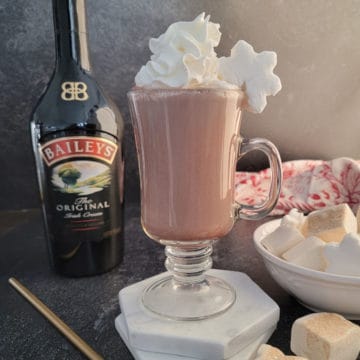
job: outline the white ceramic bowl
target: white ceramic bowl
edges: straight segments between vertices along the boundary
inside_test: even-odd
[[[360,277],[337,275],[318,271],[302,267],[288,262],[272,254],[262,246],[261,240],[268,234],[276,229],[280,224],[280,218],[266,223],[257,228],[254,233],[254,242],[257,250],[263,258],[266,267],[276,282],[286,291],[295,297],[301,303],[305,306],[314,311],[336,312],[350,319],[360,320]]]

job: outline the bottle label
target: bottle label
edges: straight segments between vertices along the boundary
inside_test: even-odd
[[[120,200],[121,183],[123,178],[123,171],[118,158],[119,154],[117,144],[109,140],[100,137],[78,136],[71,136],[54,139],[41,145],[40,151],[45,164],[46,184],[45,202],[47,206],[47,215],[52,223],[51,226],[63,240],[59,245],[61,254],[66,255],[82,241],[100,241],[104,238],[114,235],[120,231],[120,219],[117,219]],[[65,242],[69,242],[68,247]]]

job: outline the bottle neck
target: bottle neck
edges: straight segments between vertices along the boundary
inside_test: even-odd
[[[67,66],[70,63],[74,63],[81,67],[84,70],[89,72],[91,68],[89,57],[88,45],[86,27],[86,15],[85,0],[53,0],[53,10],[56,45],[56,65],[57,69]]]

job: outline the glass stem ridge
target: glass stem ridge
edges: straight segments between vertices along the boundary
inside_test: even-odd
[[[170,272],[173,277],[173,281],[179,285],[184,285],[197,284],[205,281],[205,272],[212,267],[212,260],[211,256],[212,252],[212,244],[204,247],[195,249],[183,249],[173,246],[166,246],[165,251],[166,256],[165,267]]]

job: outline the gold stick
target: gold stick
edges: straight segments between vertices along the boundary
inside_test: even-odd
[[[91,360],[103,360],[103,357],[96,352],[83,340],[68,326],[53,312],[42,302],[23,285],[19,281],[14,278],[9,278],[9,283],[25,298],[46,318],[76,347],[85,355]]]

